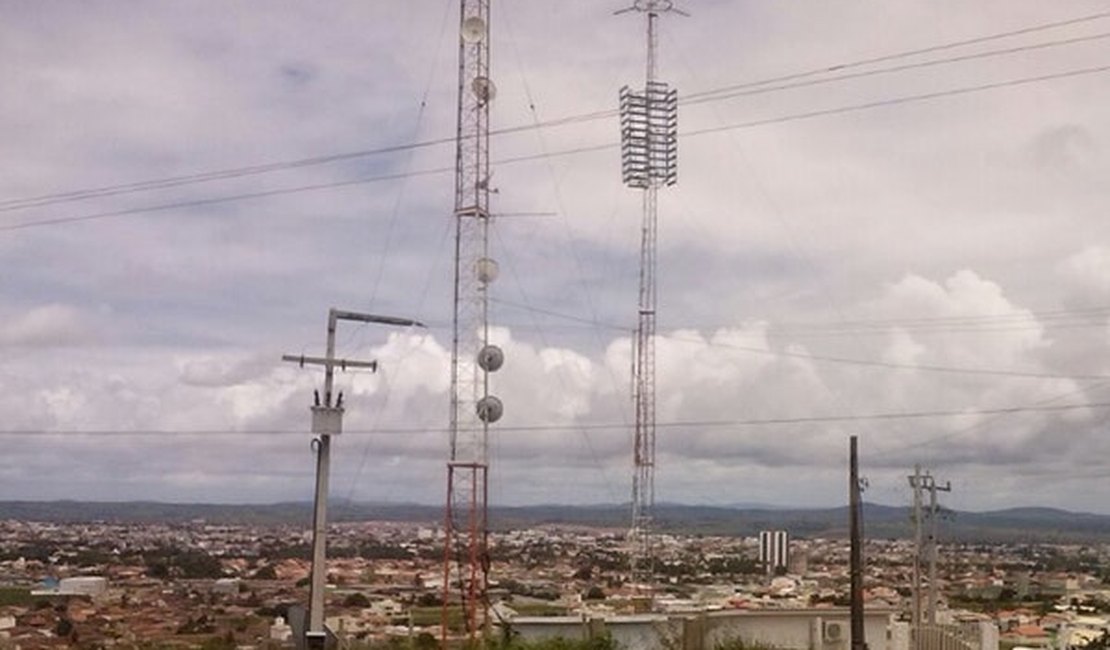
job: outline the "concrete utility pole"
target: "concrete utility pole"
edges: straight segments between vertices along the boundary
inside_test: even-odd
[[[913,650],[920,650],[921,624],[922,620],[920,591],[921,587],[921,551],[922,541],[921,518],[921,487],[923,483],[923,476],[920,469],[920,465],[915,465],[913,475],[909,477],[910,486],[913,490],[913,505],[912,520],[914,527],[914,552],[912,570],[912,601],[911,618],[912,646]]]
[[[930,480],[928,488],[930,495],[930,507],[929,512],[930,530],[928,540],[929,579],[928,600],[926,612],[928,625],[936,625],[937,581],[937,565],[938,547],[937,524],[939,511],[937,496],[938,491],[951,492],[951,482],[946,482],[944,486],[938,486],[934,480]]]
[[[313,443],[317,454],[314,503],[313,544],[308,621],[303,645],[309,649],[324,648],[327,641],[327,632],[324,625],[324,594],[326,578],[326,546],[327,500],[330,465],[330,437],[342,433],[342,416],[344,411],[341,393],[333,398],[334,369],[367,368],[373,371],[377,370],[377,361],[335,359],[335,336],[338,320],[344,320],[412,327],[424,327],[421,323],[407,319],[350,312],[333,308],[329,310],[325,357],[309,357],[302,355],[283,355],[283,361],[323,366],[325,370],[324,399],[322,405],[318,391],[312,408],[312,433],[317,436]]]
[[[951,492],[951,485],[947,481],[943,486],[937,485],[934,477],[927,472],[922,473],[919,465],[915,465],[914,474],[908,478],[910,485],[914,492],[913,518],[915,541],[915,550],[913,568],[913,610],[912,627],[916,639],[920,639],[922,624],[936,625],[937,575],[937,522],[939,510],[937,499],[937,491]],[[928,559],[928,584],[927,602],[924,615],[922,611],[921,582],[921,566],[923,557]],[[929,492],[929,504],[927,514],[923,515],[923,491]],[[929,521],[929,531],[926,537],[924,530],[924,520],[926,516]],[[914,648],[919,650],[921,642],[915,639]]]

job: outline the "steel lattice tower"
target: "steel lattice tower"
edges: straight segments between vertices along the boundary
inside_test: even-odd
[[[625,185],[642,190],[642,224],[637,326],[633,352],[633,397],[635,416],[633,463],[631,540],[632,546],[630,561],[631,579],[634,589],[650,594],[654,570],[654,484],[656,433],[655,410],[655,376],[657,201],[659,188],[676,183],[677,141],[677,92],[665,83],[657,80],[657,22],[660,14],[677,11],[672,0],[634,0],[632,6],[619,12],[639,11],[647,16],[647,58],[645,86],[642,91],[634,91],[625,86],[620,91],[622,162],[622,178]]]
[[[500,349],[488,343],[488,287],[497,277],[497,263],[489,257],[490,210],[489,105],[495,91],[489,76],[489,0],[461,0],[454,215],[456,224],[453,338],[451,368],[450,441],[445,518],[444,597],[441,633],[445,648],[448,635],[448,610],[457,604],[462,608],[465,633],[470,640],[476,639],[487,623],[487,587],[489,562],[487,546],[488,427],[502,415],[502,403],[489,393],[489,373],[499,369],[504,359]]]

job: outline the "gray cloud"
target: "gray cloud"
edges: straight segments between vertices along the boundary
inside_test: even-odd
[[[660,198],[659,499],[670,501],[830,504],[842,502],[846,437],[859,433],[876,499],[900,503],[908,467],[920,461],[955,483],[954,505],[981,508],[1032,503],[1104,510],[1105,408],[984,415],[992,409],[1104,402],[1107,383],[1082,377],[1110,374],[1110,260],[1103,180],[1108,173],[1102,75],[1084,76],[738,129],[731,125],[1102,65],[1103,42],[1093,41],[682,106],[683,131],[720,130],[681,139],[680,183]],[[446,458],[452,275],[451,173],[428,174],[223,203],[197,201],[451,167],[452,146],[436,146],[275,172],[1,211],[0,225],[173,205],[153,212],[0,233],[0,408],[8,430],[47,435],[3,435],[0,492],[15,498],[97,497],[263,501],[309,497],[311,473],[307,409],[320,372],[279,362],[282,353],[320,353],[326,309],[333,306],[416,317],[431,325],[426,334],[353,326],[340,332],[340,354],[381,361],[379,374],[342,374],[349,432],[337,441],[335,494],[352,497],[440,501]],[[0,201],[449,137],[454,133],[456,49],[452,8],[426,0],[388,6],[351,2],[215,10],[153,2],[143,12],[108,0],[79,6],[0,8]],[[506,503],[627,500],[630,466],[629,340],[635,318],[640,196],[619,185],[617,149],[562,155],[562,151],[615,143],[618,125],[611,116],[493,138],[494,159],[538,155],[534,161],[495,164],[495,212],[553,215],[500,218],[491,246],[503,269],[491,313],[509,361],[493,382],[508,411],[491,440],[494,498]],[[971,8],[905,0],[876,9],[842,1],[801,8],[781,3],[694,2],[691,18],[664,20],[661,67],[682,95],[1095,13],[1100,3],[982,2]],[[617,88],[643,76],[643,25],[591,2],[494,5],[495,127],[514,126],[615,108]],[[962,410],[960,416],[754,424],[751,420]],[[981,45],[985,50],[1098,33],[1094,22]],[[924,367],[1012,370],[1014,375],[930,371]],[[968,53],[943,50],[888,65]]]

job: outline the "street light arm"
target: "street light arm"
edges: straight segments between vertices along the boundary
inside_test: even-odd
[[[398,317],[368,314],[335,309],[331,309],[331,317],[336,320],[343,320],[382,324],[406,327],[427,327],[422,323],[412,319]]]

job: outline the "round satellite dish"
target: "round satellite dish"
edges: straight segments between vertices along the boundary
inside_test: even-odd
[[[494,372],[501,368],[504,362],[504,353],[497,345],[487,345],[482,348],[478,354],[478,365],[484,370],[488,372]]]
[[[479,16],[471,16],[463,21],[461,28],[461,34],[464,41],[470,43],[476,43],[484,40],[486,33],[486,24]]]
[[[487,284],[491,283],[496,280],[499,274],[499,266],[495,260],[488,258],[480,258],[476,263],[475,269],[477,277],[482,283]]]
[[[486,423],[493,423],[499,420],[503,414],[503,405],[500,399],[491,395],[487,395],[478,401],[476,408],[479,419]]]
[[[472,91],[481,103],[487,103],[496,97],[496,88],[494,83],[488,77],[480,76],[474,79],[472,83]]]

